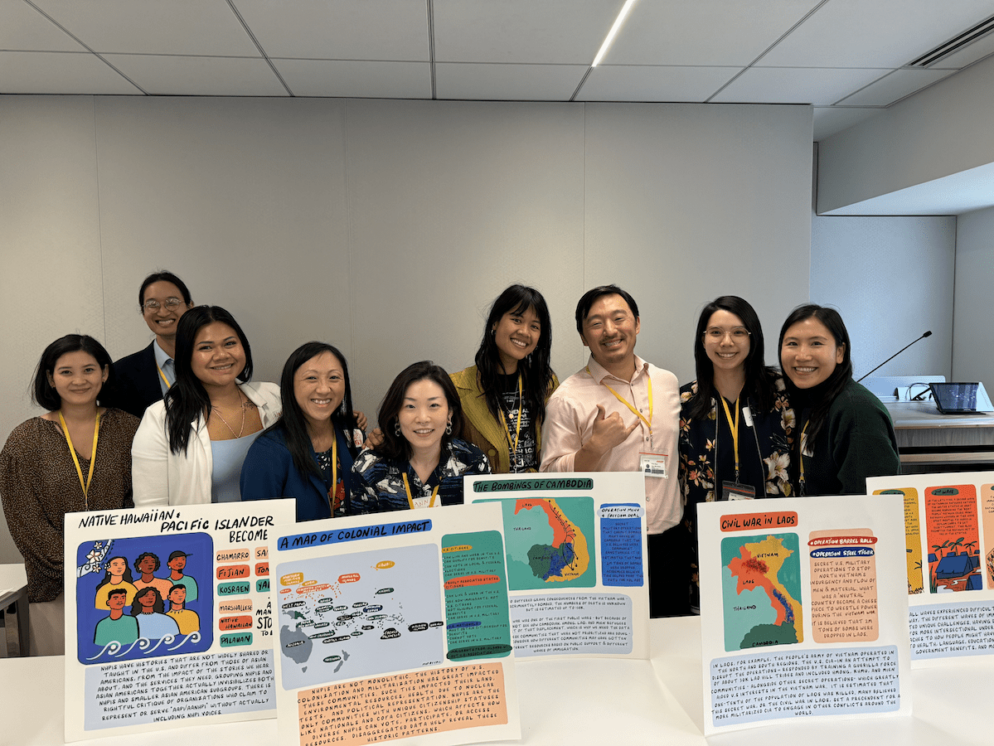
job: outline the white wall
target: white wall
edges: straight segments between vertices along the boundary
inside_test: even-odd
[[[861,377],[929,329],[934,333],[879,369],[873,376],[930,374],[952,376],[954,277],[957,265],[956,217],[812,217],[811,301],[839,309],[851,337],[855,378]]]
[[[948,78],[865,121],[820,142],[818,201],[817,210],[820,214],[903,189],[994,163],[994,139],[990,135],[990,123],[994,114],[994,61],[992,57]]]
[[[551,305],[554,330],[553,365],[565,377],[586,360],[573,323],[574,303],[586,288],[612,280],[632,291],[641,306],[640,354],[689,380],[693,376],[692,336],[698,310],[717,294],[737,293],[753,302],[773,336],[789,309],[808,298],[812,118],[809,107],[774,106],[543,104],[356,100],[68,97],[0,97],[0,328],[7,353],[0,369],[0,438],[33,413],[26,386],[43,347],[58,336],[77,331],[95,335],[115,358],[141,348],[151,337],[137,310],[137,288],[148,271],[166,267],[186,280],[197,302],[224,305],[237,317],[252,342],[258,380],[276,380],[289,352],[312,337],[337,344],[349,360],[357,405],[372,417],[389,381],[406,364],[429,356],[451,370],[471,364],[489,303],[509,283],[519,281],[539,287]],[[0,562],[19,558],[6,536],[0,536]]]
[[[991,310],[991,290],[994,286],[994,208],[961,215],[958,219],[955,320],[954,331],[956,342],[953,353],[953,374],[956,381],[982,381],[990,394],[994,390],[994,315]]]

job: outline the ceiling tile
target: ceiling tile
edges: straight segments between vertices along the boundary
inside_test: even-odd
[[[690,67],[630,66],[603,65],[593,69],[575,99],[579,101],[681,102],[704,102],[740,71],[742,67]]]
[[[18,0],[14,2],[3,2],[0,6],[0,50],[7,51],[72,51],[83,52],[88,51],[42,14],[28,4]]]
[[[498,100],[511,101],[568,101],[588,69],[587,65],[510,65],[475,63],[437,63],[436,68],[436,97],[442,99]]]
[[[0,52],[0,94],[88,94],[97,95],[132,94],[141,95],[140,91],[96,56],[88,53],[32,52]]]
[[[757,12],[757,5],[739,0],[666,0],[657,2],[637,2],[604,60],[605,64],[634,65],[746,66],[752,62],[817,5],[820,0],[767,0],[762,3],[762,12]]]
[[[624,4],[622,0],[516,0],[433,0],[435,55],[436,62],[474,62],[590,65],[599,48]]]
[[[147,55],[128,55],[106,54],[105,59],[147,93],[157,95],[214,96],[285,96],[290,95],[264,59]]]
[[[113,53],[209,55],[220,56],[260,56],[258,50],[225,0],[171,0],[167,2],[123,0],[32,0],[36,5],[95,52]]]
[[[865,88],[838,102],[845,105],[866,106],[886,106],[944,78],[955,73],[955,70],[924,70],[911,69],[907,70],[898,70],[875,82]]]
[[[845,108],[841,107],[835,108],[827,107],[823,108],[815,107],[813,111],[814,115],[814,141],[823,140],[854,125],[873,117],[884,110],[879,108]]]
[[[994,53],[994,34],[989,34],[936,63],[932,68],[961,68],[980,60]]]
[[[886,70],[802,68],[749,68],[710,101],[716,103],[803,103],[829,105],[886,74]]]
[[[900,67],[992,14],[994,7],[988,0],[969,0],[962,2],[938,2],[926,0],[830,0],[759,61],[764,66],[863,67]]]
[[[283,58],[353,60],[430,61],[426,0],[281,0],[234,0],[234,4],[268,56]]]
[[[422,99],[431,97],[430,64],[414,62],[333,61],[323,60],[292,60],[274,59],[272,61],[295,96],[325,97],[392,98]]]

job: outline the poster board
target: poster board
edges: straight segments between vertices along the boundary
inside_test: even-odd
[[[273,641],[270,610],[268,542],[278,525],[294,523],[294,500],[271,500],[255,502],[75,513],[65,516],[65,733],[67,741],[179,727],[194,720],[199,724],[276,717],[273,687]]]
[[[904,535],[900,497],[841,496],[704,503],[698,506],[705,735],[803,717],[870,717],[911,714],[910,660],[907,625],[907,597],[904,591]]]
[[[644,476],[637,473],[570,473],[479,476],[465,479],[465,500],[474,504],[496,502],[500,507],[507,554],[508,580],[515,652],[518,658],[553,656],[592,656],[648,658],[648,582]]]
[[[269,545],[274,581],[270,597],[276,614],[276,692],[280,746],[362,745],[396,740],[439,746],[521,738],[507,597],[504,546],[498,505],[463,506],[392,512],[298,524],[292,532],[272,538]]]
[[[867,489],[875,495],[896,494],[903,500],[905,528],[907,589],[909,596],[909,624],[912,661],[916,667],[930,660],[952,657],[994,655],[994,472],[919,474],[867,479]]]

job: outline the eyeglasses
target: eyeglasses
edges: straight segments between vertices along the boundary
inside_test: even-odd
[[[738,327],[727,329],[716,327],[712,327],[705,330],[704,335],[708,339],[716,342],[723,340],[728,333],[734,341],[745,341],[752,335],[749,331],[743,327]]]
[[[169,297],[162,303],[154,299],[150,299],[144,302],[143,307],[143,311],[157,311],[162,305],[168,310],[173,310],[178,306],[182,305],[184,301],[175,297]]]

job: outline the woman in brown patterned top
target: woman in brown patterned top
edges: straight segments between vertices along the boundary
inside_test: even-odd
[[[0,494],[6,519],[15,543],[24,558],[28,581],[28,594],[31,605],[31,654],[52,655],[64,653],[63,540],[64,515],[69,512],[112,509],[131,507],[131,443],[140,421],[128,413],[98,406],[98,400],[110,382],[112,360],[102,345],[90,336],[72,334],[55,341],[45,349],[35,375],[32,398],[49,413],[26,421],[12,431],[0,455]]]

